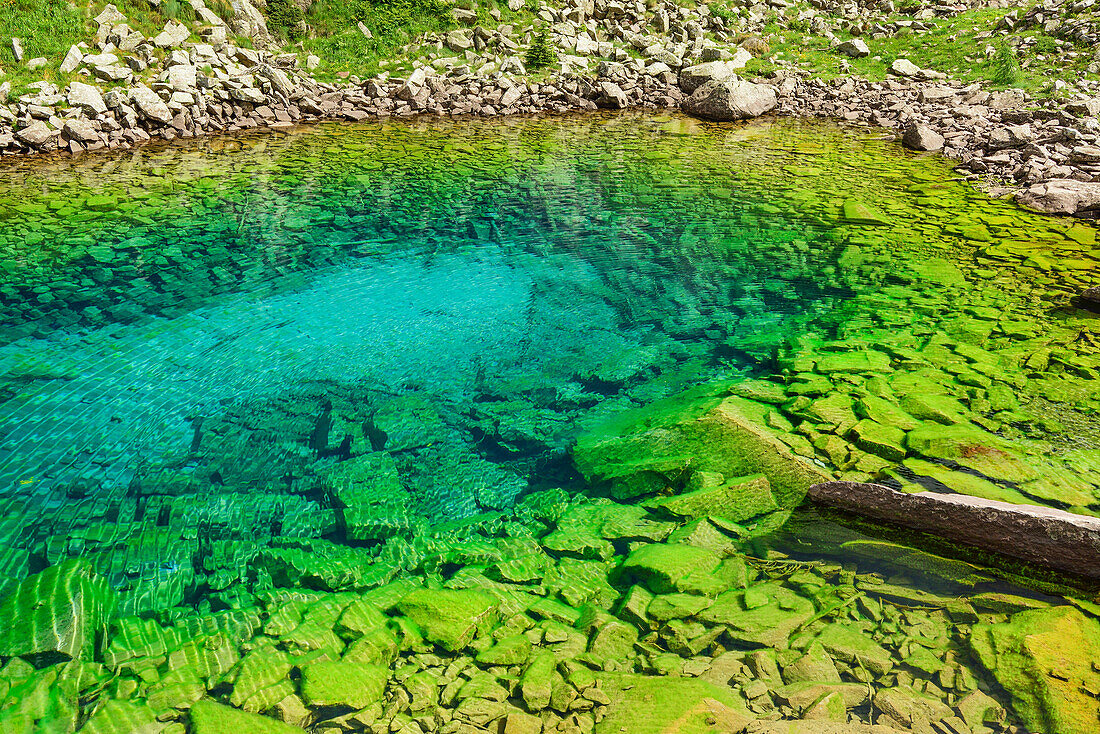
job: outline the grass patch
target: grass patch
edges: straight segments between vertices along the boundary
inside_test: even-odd
[[[311,29],[310,37],[302,40],[304,48],[318,55],[326,63],[319,73],[342,71],[368,76],[376,72],[381,59],[395,56],[401,48],[424,34],[448,30],[456,27],[449,6],[441,0],[319,0],[310,7],[304,18]],[[372,38],[367,38],[358,30],[358,23],[363,23],[371,32]]]
[[[1063,52],[1068,46],[1059,46],[1056,52],[1050,53],[1050,43],[1039,42],[1028,55],[1026,60],[1017,56],[1010,45],[1000,36],[985,36],[1006,14],[1006,9],[979,9],[966,12],[952,18],[931,20],[935,29],[920,33],[903,33],[880,39],[866,39],[872,55],[861,59],[850,59],[837,53],[824,37],[769,26],[767,39],[784,60],[792,61],[826,79],[855,74],[875,81],[884,79],[892,62],[904,57],[921,67],[942,72],[967,82],[984,81],[996,88],[1020,87],[1036,95],[1042,95],[1054,78],[1068,79],[1083,74],[1089,60],[1086,52],[1073,59]],[[775,69],[774,55],[771,60],[756,60],[747,67],[750,73],[765,74]],[[985,52],[987,44],[997,50],[990,58]],[[1044,62],[1035,59],[1045,51]],[[842,41],[849,37],[844,34],[838,34]]]

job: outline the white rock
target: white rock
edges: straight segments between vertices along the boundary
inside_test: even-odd
[[[110,28],[126,20],[126,16],[120,12],[114,4],[108,4],[99,15],[94,18],[95,22],[100,26],[104,26]]]
[[[170,20],[165,25],[163,31],[153,39],[153,43],[159,48],[170,48],[179,46],[189,37],[190,33],[187,27],[178,21]]]
[[[897,59],[890,65],[890,72],[898,76],[905,77],[913,77],[918,75],[922,72],[920,68],[907,59]]]
[[[21,63],[24,58],[24,51],[20,39],[12,37],[11,40],[11,46],[14,58],[17,63]]]
[[[74,45],[70,47],[60,67],[60,72],[65,74],[70,73],[76,70],[82,62],[84,55],[81,49]]]
[[[315,70],[320,66],[321,60],[318,56],[311,54],[307,56],[306,63],[306,68],[309,70]]]
[[[169,67],[166,72],[164,80],[174,92],[185,92],[194,89],[197,85],[197,70],[195,66],[188,64],[178,64]]]
[[[37,57],[27,61],[27,69],[33,71],[44,68],[48,65],[48,60],[43,57]]]
[[[118,64],[119,58],[116,54],[110,53],[103,53],[99,54],[87,54],[82,57],[82,63],[91,66],[104,66]]]
[[[69,85],[68,102],[71,107],[80,107],[95,115],[102,115],[108,108],[98,87],[75,81]]]
[[[861,39],[856,38],[843,42],[837,47],[837,51],[842,54],[854,58],[862,58],[870,55],[870,51],[868,45]]]
[[[738,68],[733,61],[712,61],[680,69],[679,86],[686,94],[690,94],[710,80],[722,81],[738,80],[738,76],[736,72]]]
[[[162,124],[166,124],[172,119],[172,115],[167,105],[153,90],[146,86],[140,84],[130,90],[130,99],[138,113],[144,118]]]

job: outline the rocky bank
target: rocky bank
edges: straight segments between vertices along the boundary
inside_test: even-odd
[[[780,65],[769,79],[742,80],[738,73],[752,57],[768,48],[758,35],[771,11],[787,3],[735,5],[735,14],[713,15],[708,4],[693,8],[602,0],[539,7],[535,19],[548,27],[560,59],[548,75],[529,75],[522,56],[532,31],[511,26],[462,28],[425,41],[437,51],[402,75],[385,72],[372,79],[320,84],[309,73],[324,61],[310,55],[302,69],[299,54],[256,51],[229,43],[228,30],[249,34],[260,44],[271,41],[261,14],[247,3],[238,4],[235,17],[223,21],[199,0],[190,1],[200,16],[193,29],[172,20],[152,39],[130,28],[124,15],[110,4],[95,20],[100,32],[91,44],[71,47],[60,69],[88,77],[63,89],[44,81],[0,110],[0,153],[11,154],[123,147],[155,138],[166,139],[335,118],[355,121],[383,116],[516,114],[627,107],[678,108],[715,120],[736,120],[776,110],[780,114],[822,116],[893,129],[908,148],[940,152],[958,160],[961,173],[1006,191],[1021,189],[1020,203],[1043,212],[1094,216],[1100,206],[1099,90],[1083,81],[1074,95],[1038,106],[1022,91],[990,92],[975,84],[966,86],[900,58],[891,65],[891,77],[882,83],[847,77],[830,82],[807,78],[793,66]],[[918,34],[930,27],[921,20],[966,9],[968,5],[923,8],[911,21],[880,22],[883,9],[821,4],[798,17],[833,40],[838,56],[867,56],[872,50],[862,38],[841,43],[829,29],[859,32],[871,40],[904,32]],[[1043,23],[1074,38],[1093,32],[1036,11],[1009,23]],[[476,22],[475,13],[456,11],[459,21]]]

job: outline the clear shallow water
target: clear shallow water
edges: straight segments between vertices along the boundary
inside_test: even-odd
[[[1095,511],[1100,480],[1096,320],[1069,300],[1100,267],[1091,226],[1030,215],[954,183],[943,161],[906,155],[884,141],[821,123],[773,122],[730,129],[674,118],[623,115],[603,118],[323,126],[284,135],[216,140],[84,160],[14,164],[0,174],[0,312],[0,487],[4,494],[4,584],[68,557],[89,557],[124,595],[126,611],[143,611],[194,602],[244,576],[246,559],[277,537],[345,537],[326,478],[343,460],[374,450],[390,455],[407,494],[405,524],[441,522],[508,507],[532,488],[581,486],[568,452],[576,437],[607,416],[706,384],[752,377],[786,386],[787,394],[767,398],[768,425],[797,452],[838,474]],[[911,451],[905,459],[851,433],[863,394],[905,397],[931,391],[952,399],[920,419],[968,427],[962,452]],[[886,363],[824,368],[822,360],[871,352]],[[238,543],[226,565],[204,557],[213,543]]]

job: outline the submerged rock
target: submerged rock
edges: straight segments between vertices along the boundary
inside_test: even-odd
[[[480,630],[491,628],[496,618],[497,602],[492,598],[476,591],[458,590],[442,590],[420,589],[406,596],[396,606],[396,610],[418,626],[425,638],[452,652],[460,651],[470,643]]]
[[[598,678],[601,689],[605,692],[611,705],[610,712],[595,728],[596,734],[617,734],[621,732],[680,732],[684,734],[724,731],[740,731],[754,719],[740,698],[733,695],[728,687],[720,687],[700,680],[632,675],[603,674]]]
[[[683,103],[683,109],[689,113],[707,119],[718,121],[733,121],[757,117],[775,108],[777,104],[777,99],[774,89],[768,86],[749,82],[712,79],[698,87]]]
[[[90,563],[83,560],[73,559],[51,567],[23,581],[0,605],[0,619],[5,620],[4,630],[0,630],[0,655],[7,657],[51,653],[58,653],[73,658],[91,659],[102,647],[106,639],[107,630],[117,612],[117,597],[106,581],[94,573]]]
[[[268,717],[250,713],[217,703],[208,699],[204,699],[194,703],[190,708],[189,718],[193,734],[303,734],[304,730]]]
[[[1014,708],[1031,730],[1067,734],[1093,734],[1100,721],[1100,701],[1095,697],[1100,688],[1100,675],[1094,662],[1100,658],[1100,622],[1086,617],[1072,606],[1020,611],[1004,623],[974,625],[970,645],[981,662],[993,676],[1013,697]]]

